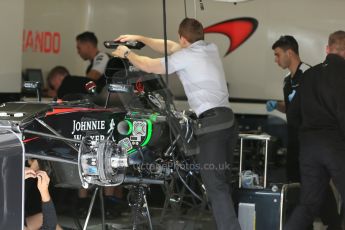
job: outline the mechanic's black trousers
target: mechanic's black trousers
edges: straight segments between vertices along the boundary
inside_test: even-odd
[[[345,198],[345,141],[336,133],[313,132],[306,134],[301,134],[300,145],[301,149],[300,156],[301,188],[300,204],[295,209],[285,226],[284,230],[303,230],[308,228],[312,224],[314,219],[320,212],[325,195],[331,178],[340,194],[343,199]],[[329,226],[329,229],[336,230],[341,229],[338,223],[336,228]]]
[[[200,164],[201,170],[200,170],[202,179],[205,186],[208,198],[211,204],[213,215],[215,219],[218,230],[239,230],[241,229],[235,212],[233,202],[231,196],[230,173],[230,164],[232,160],[233,150],[236,144],[238,136],[237,130],[237,126],[233,124],[233,127],[226,129],[198,136],[198,142],[200,149],[200,154],[196,156],[199,164]]]

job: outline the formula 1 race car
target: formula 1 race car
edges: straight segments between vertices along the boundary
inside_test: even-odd
[[[19,137],[22,143],[26,158],[34,158],[40,160],[40,167],[49,172],[56,186],[80,188],[81,187],[87,188],[91,185],[104,186],[115,186],[123,184],[131,184],[136,191],[144,191],[144,187],[150,184],[162,184],[175,173],[179,165],[189,161],[188,156],[198,153],[198,149],[194,139],[191,119],[183,113],[176,111],[171,98],[171,94],[160,75],[145,73],[136,69],[131,65],[122,70],[117,72],[107,78],[108,85],[98,94],[78,95],[75,100],[65,101],[39,102],[11,102],[0,105],[0,131],[10,132]],[[146,206],[145,191],[140,196],[135,198],[134,205],[137,211]],[[69,99],[74,98],[69,95]]]

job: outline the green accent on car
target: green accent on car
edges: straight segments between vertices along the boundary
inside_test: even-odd
[[[133,125],[131,121],[127,120],[125,120],[127,123],[129,127],[129,129],[127,133],[127,135],[130,135],[132,133],[133,129]]]
[[[156,122],[158,114],[151,114],[150,116],[150,120],[154,122]]]
[[[133,149],[130,150],[126,153],[129,155],[135,152],[137,150],[133,148]]]
[[[148,144],[148,143],[151,139],[152,135],[152,124],[151,120],[146,120],[147,124],[147,133],[146,138],[142,144],[140,144],[142,147]]]

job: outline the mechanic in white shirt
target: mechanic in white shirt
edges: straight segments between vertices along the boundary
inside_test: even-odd
[[[190,18],[185,18],[180,24],[178,32],[179,36],[179,43],[167,40],[168,61],[168,74],[176,72],[182,83],[187,96],[190,107],[194,110],[200,120],[208,121],[212,120],[219,123],[222,128],[216,130],[213,128],[211,132],[207,132],[198,136],[198,144],[200,148],[200,152],[197,156],[202,179],[206,189],[218,230],[239,230],[240,228],[234,209],[230,191],[229,175],[233,149],[236,143],[237,137],[237,129],[234,123],[234,117],[228,99],[229,96],[223,68],[217,47],[213,44],[204,41],[203,25],[198,21]],[[165,58],[152,58],[138,55],[125,46],[119,46],[112,54],[122,58],[126,58],[136,67],[146,72],[160,74],[165,74]],[[140,41],[154,50],[160,53],[164,54],[164,40],[145,37],[138,35],[121,35],[115,40],[120,42],[131,41]],[[205,122],[206,127],[209,125]]]

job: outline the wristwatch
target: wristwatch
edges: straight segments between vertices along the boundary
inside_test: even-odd
[[[124,58],[127,59],[129,58],[127,58],[131,51],[129,48],[128,51],[127,49],[124,53]]]

